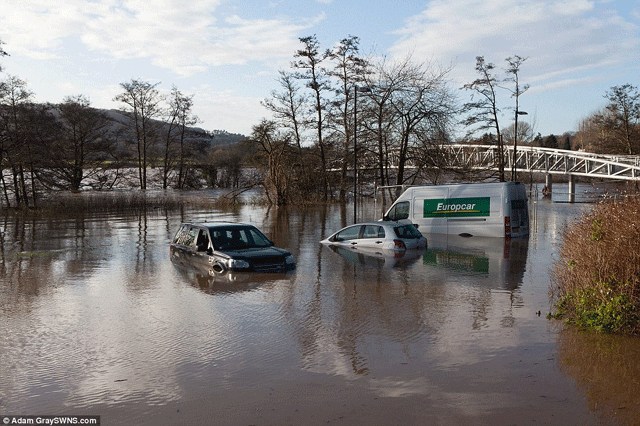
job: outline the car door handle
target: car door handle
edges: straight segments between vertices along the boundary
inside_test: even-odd
[[[353,247],[353,245],[357,245],[357,242],[352,242],[350,243]]]
[[[382,241],[376,241],[376,244],[382,244]]]

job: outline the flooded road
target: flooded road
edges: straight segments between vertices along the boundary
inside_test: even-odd
[[[640,417],[639,340],[587,334],[565,329],[561,324],[547,320],[549,274],[565,224],[592,207],[588,204],[560,204],[541,199],[531,207],[532,235],[528,240],[429,238],[429,249],[398,258],[337,251],[319,244],[320,240],[351,221],[352,210],[337,207],[277,211],[248,205],[232,211],[151,212],[134,216],[96,215],[73,219],[4,219],[2,226],[0,284],[0,414],[100,414],[103,425],[148,424],[503,424],[633,424]],[[222,220],[251,222],[296,256],[298,267],[294,274],[215,278],[171,264],[167,245],[182,221]],[[378,217],[372,205],[370,218]]]

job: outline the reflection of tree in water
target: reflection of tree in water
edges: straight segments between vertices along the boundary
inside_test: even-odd
[[[590,409],[598,414],[604,420],[614,419],[616,424],[638,424],[640,417],[640,339],[636,338],[590,333],[568,328],[562,331],[559,336],[559,357],[561,369],[570,375],[586,393]]]
[[[20,297],[26,295],[37,295],[43,289],[71,279],[81,278],[92,273],[105,258],[99,247],[106,245],[104,232],[106,229],[95,222],[82,216],[67,218],[50,217],[46,218],[31,217],[17,214],[10,216],[5,216],[2,225],[2,240],[0,270],[0,279],[8,297]]]
[[[446,316],[445,309],[426,308],[432,301],[443,299],[432,292],[443,292],[443,286],[431,286],[421,282],[417,285],[410,272],[404,266],[398,267],[397,259],[375,257],[353,252],[346,256],[325,247],[318,252],[319,273],[303,304],[305,311],[300,321],[290,321],[299,325],[298,330],[304,368],[314,371],[347,376],[369,374],[372,367],[371,358],[377,358],[379,353],[371,354],[371,341],[376,341],[376,352],[390,351],[391,346],[399,345],[407,349],[416,337],[426,334],[435,334],[439,324]],[[421,261],[419,256],[409,260],[409,264]]]

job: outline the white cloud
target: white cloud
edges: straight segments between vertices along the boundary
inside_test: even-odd
[[[203,0],[196,2],[185,2],[181,0],[103,0],[92,2],[77,0],[52,3],[45,0],[31,1],[12,1],[4,8],[0,22],[7,34],[5,42],[10,46],[13,53],[39,59],[49,59],[59,56],[65,42],[72,38],[78,39],[88,50],[116,59],[131,59],[148,58],[155,65],[182,75],[189,75],[206,70],[208,67],[268,60],[272,58],[290,56],[296,47],[298,32],[316,23],[322,16],[309,21],[290,22],[284,19],[244,19],[238,16],[220,16],[219,7],[221,0]]]
[[[76,4],[71,4],[67,7],[56,7],[56,4],[46,0],[15,1],[3,2],[2,11],[0,15],[0,28],[2,28],[2,39],[10,48],[11,54],[19,54],[39,59],[49,59],[56,56],[56,52],[65,38],[71,36],[75,32],[82,20],[82,14]]]
[[[399,56],[411,51],[414,57],[431,58],[447,64],[453,60],[458,64],[452,76],[460,82],[468,82],[474,78],[475,56],[481,56],[500,67],[504,65],[504,59],[515,54],[529,58],[521,73],[527,82],[538,81],[545,83],[546,76],[560,77],[568,82],[581,80],[573,73],[603,68],[627,60],[640,46],[637,27],[614,9],[612,4],[586,0],[547,1],[479,0],[454,1],[438,0],[430,2],[422,13],[410,20],[396,33],[402,38],[390,49],[393,54]]]
[[[206,128],[211,130],[216,129],[226,130],[233,133],[239,133],[247,135],[251,134],[251,126],[258,123],[262,118],[266,116],[266,111],[260,104],[260,99],[253,97],[239,95],[227,90],[217,90],[212,87],[205,85],[201,85],[195,90],[194,105],[194,112],[203,122],[207,123]]]

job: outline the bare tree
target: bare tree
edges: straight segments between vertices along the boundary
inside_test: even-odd
[[[185,139],[187,127],[195,125],[199,121],[197,116],[192,113],[194,95],[185,95],[173,85],[169,98],[167,114],[168,124],[166,134],[164,150],[163,173],[163,187],[165,190],[168,186],[169,175],[174,165],[172,161],[173,156],[172,147],[173,142],[177,140],[179,148],[177,155],[178,159],[177,188],[182,189],[184,185],[185,158]]]
[[[264,120],[253,128],[251,139],[257,143],[260,147],[259,152],[266,157],[266,170],[263,184],[265,192],[270,204],[283,205],[289,203],[290,189],[290,181],[291,175],[286,171],[287,166],[289,149],[289,141],[278,130],[277,124],[273,121]]]
[[[620,86],[614,86],[606,93],[605,97],[610,102],[606,107],[605,113],[598,116],[598,120],[603,130],[607,132],[610,138],[610,142],[616,151],[631,155],[640,153],[640,93],[637,87],[627,84]]]
[[[31,193],[32,205],[36,207],[38,196],[38,183],[42,183],[41,171],[46,167],[50,160],[50,152],[54,149],[54,145],[59,133],[59,124],[52,112],[53,106],[49,104],[39,104],[29,103],[24,110],[26,130],[25,144],[23,148],[23,157],[21,161],[28,170]]]
[[[497,94],[497,90],[499,86],[499,79],[495,72],[495,65],[492,63],[487,63],[482,55],[476,58],[476,63],[475,70],[481,76],[471,83],[463,85],[464,89],[472,91],[471,101],[463,105],[463,111],[469,114],[463,121],[464,125],[473,127],[470,133],[474,133],[479,131],[495,130],[496,134],[498,149],[498,176],[500,181],[505,181],[505,173],[504,169],[505,165],[503,140],[498,117],[500,112],[498,105]]]
[[[6,80],[0,83],[0,164],[7,163],[11,170],[13,180],[12,189],[17,206],[28,205],[29,200],[25,175],[25,167],[26,152],[29,146],[28,137],[28,123],[27,112],[30,107],[33,94],[27,89],[26,82],[14,76],[9,76]],[[0,169],[0,174],[3,186],[5,201],[9,207],[9,189],[4,177],[3,169]]]
[[[406,62],[389,65],[385,58],[373,64],[373,72],[365,77],[366,95],[361,97],[357,108],[361,111],[356,127],[363,130],[359,138],[359,145],[366,149],[358,151],[371,158],[371,165],[376,170],[374,179],[382,186],[389,185],[390,181],[389,170],[391,150],[394,140],[394,130],[397,118],[397,110],[392,107],[391,99],[401,83],[397,75],[403,74],[399,71],[408,66]],[[383,205],[387,202],[383,191]]]
[[[575,137],[575,142],[577,146],[589,152],[605,154],[611,154],[615,153],[615,150],[611,144],[608,144],[609,138],[607,133],[601,126],[601,116],[607,113],[603,110],[595,113],[581,120],[578,126],[578,130]]]
[[[341,152],[342,163],[339,186],[339,198],[342,203],[346,198],[347,171],[350,160],[350,148],[353,144],[352,139],[353,132],[355,131],[354,118],[355,99],[363,81],[369,65],[367,61],[359,56],[359,37],[350,36],[341,40],[337,46],[329,53],[329,58],[336,64],[329,74],[338,81],[335,91],[336,98],[334,102],[337,110],[331,120],[335,125],[335,130],[342,141]]]
[[[513,84],[513,88],[507,88],[515,102],[514,117],[513,148],[513,154],[514,156],[511,180],[516,181],[516,160],[517,144],[519,139],[518,124],[519,116],[527,113],[519,110],[519,104],[520,96],[529,89],[529,84],[521,85],[519,79],[520,68],[527,58],[515,55],[506,59],[508,66],[506,70],[508,75],[505,81]]]
[[[262,105],[273,113],[275,119],[279,125],[287,129],[291,132],[298,150],[302,150],[303,130],[309,120],[305,113],[304,109],[306,101],[304,96],[300,92],[300,88],[296,85],[295,76],[280,69],[278,81],[282,91],[271,91],[271,97],[262,101]]]
[[[59,136],[53,144],[53,149],[49,158],[50,168],[49,172],[51,176],[48,180],[51,185],[70,189],[76,191],[80,189],[85,180],[96,176],[101,173],[104,168],[104,161],[108,159],[112,151],[113,145],[110,140],[109,129],[112,123],[104,113],[99,110],[92,108],[89,99],[83,95],[65,97],[63,104],[58,105],[60,130]]]
[[[389,62],[385,58],[373,65],[373,73],[366,76],[366,92],[359,100],[358,108],[359,112],[358,128],[363,129],[359,134],[360,157],[365,169],[375,169],[375,175],[370,177],[380,186],[399,185],[414,181],[425,168],[435,166],[441,156],[434,147],[447,141],[451,126],[450,119],[457,111],[455,98],[447,85],[448,70],[439,69],[430,64],[416,63],[409,56],[399,61]],[[382,191],[383,205],[388,195],[394,198],[396,190]]]
[[[321,65],[324,60],[328,58],[329,52],[320,52],[319,43],[316,36],[307,36],[309,37],[299,38],[304,47],[297,51],[295,55],[296,60],[292,64],[294,69],[302,70],[295,74],[296,78],[303,80],[307,82],[307,87],[312,91],[315,116],[315,126],[317,138],[316,142],[319,150],[321,163],[318,171],[322,177],[323,187],[323,198],[326,200],[329,194],[329,183],[327,173],[327,148],[323,136],[323,131],[325,123],[325,113],[328,107],[328,103],[324,96],[326,91],[330,90],[329,82],[326,77],[326,72]]]
[[[519,144],[529,144],[533,141],[536,136],[534,131],[534,127],[528,122],[520,122],[517,129],[518,135],[517,139]],[[511,123],[507,128],[502,129],[502,134],[504,139],[509,140],[514,140],[515,136],[515,123]],[[558,147],[556,143],[556,148]]]
[[[140,189],[145,190],[147,186],[147,172],[149,149],[153,143],[156,135],[151,121],[161,113],[160,104],[161,98],[157,89],[158,83],[153,84],[148,82],[132,79],[131,81],[119,84],[124,91],[113,99],[125,104],[123,110],[131,114],[132,118],[132,124],[137,144],[138,166]]]
[[[405,82],[394,94],[391,101],[398,117],[397,124],[397,133],[399,137],[397,149],[397,163],[396,186],[405,183],[405,173],[407,164],[411,161],[416,164],[425,160],[419,156],[412,157],[412,149],[421,143],[436,145],[444,142],[449,131],[450,121],[449,117],[455,114],[455,99],[446,86],[446,76],[449,70],[437,70],[432,67],[415,64],[405,69],[406,74],[401,80]]]
[[[614,86],[604,96],[609,102],[605,107],[585,118],[580,122],[578,130],[575,136],[575,146],[591,152],[605,154],[640,154],[640,94],[637,88],[629,84]]]

